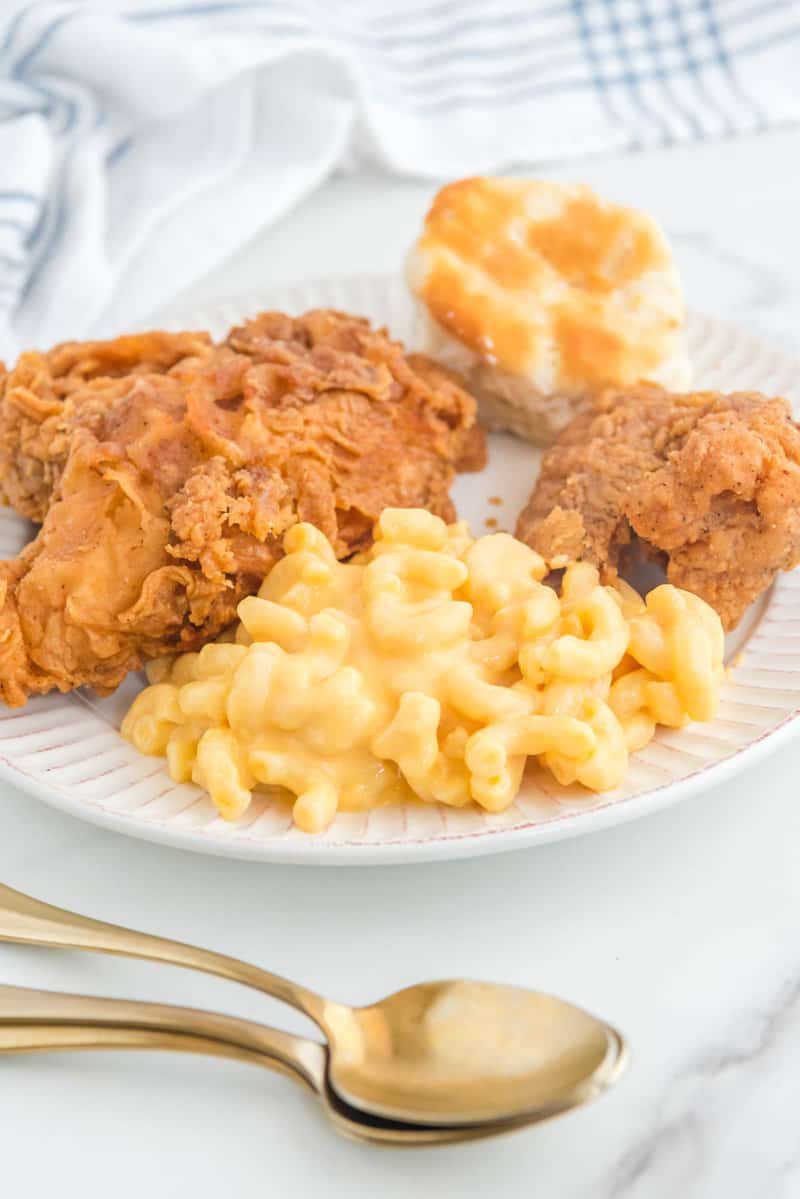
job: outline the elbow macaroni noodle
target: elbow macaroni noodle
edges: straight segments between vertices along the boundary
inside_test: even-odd
[[[630,754],[648,743],[658,723],[673,727],[714,717],[723,671],[723,634],[718,616],[703,600],[669,585],[657,586],[644,601],[623,582],[603,587],[594,566],[574,562],[564,573],[560,594],[543,582],[548,566],[533,550],[504,532],[472,540],[464,524],[449,525],[425,510],[386,509],[377,523],[373,548],[348,563],[339,563],[327,539],[310,524],[297,524],[284,537],[285,556],[267,576],[258,594],[241,601],[236,634],[175,659],[159,659],[148,666],[149,684],[136,699],[124,720],[122,732],[143,753],[165,755],[172,778],[205,787],[224,819],[241,817],[256,786],[283,788],[294,796],[294,822],[313,833],[327,826],[339,810],[359,810],[396,798],[460,806],[475,802],[494,813],[513,802],[528,758],[536,758],[561,782],[604,792],[622,783]]]

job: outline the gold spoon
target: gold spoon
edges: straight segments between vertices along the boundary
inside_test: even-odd
[[[121,1049],[145,1049],[203,1054],[246,1062],[284,1074],[300,1083],[321,1102],[324,1112],[337,1132],[354,1140],[399,1146],[423,1146],[473,1140],[507,1133],[537,1122],[544,1117],[535,1114],[513,1120],[488,1122],[472,1125],[430,1126],[386,1120],[350,1107],[331,1092],[326,1082],[328,1052],[324,1045],[252,1022],[198,1010],[164,1005],[61,994],[0,985],[0,1055],[60,1050]]]
[[[326,999],[290,981],[234,958],[72,914],[0,885],[0,940],[102,951],[194,968],[243,983],[290,1004],[316,1022],[328,1040],[327,1087],[341,1102],[384,1119],[424,1125],[459,1125],[545,1117],[589,1101],[610,1086],[624,1068],[627,1049],[620,1033],[584,1011],[552,996],[506,985],[456,980],[418,984],[367,1007],[355,1008]]]

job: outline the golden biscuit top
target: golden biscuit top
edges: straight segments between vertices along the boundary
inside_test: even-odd
[[[489,364],[513,372],[547,376],[549,386],[631,382],[652,376],[664,359],[673,354],[683,315],[682,293],[667,242],[657,224],[644,213],[601,200],[587,186],[526,180],[474,178],[447,185],[435,198],[409,265],[409,282],[437,324]]]

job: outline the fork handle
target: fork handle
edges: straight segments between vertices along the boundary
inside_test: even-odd
[[[327,1055],[321,1044],[255,1023],[215,1013],[169,1005],[73,995],[0,985],[0,1054],[58,1049],[121,1048],[175,1049],[190,1052],[201,1052],[251,1062],[287,1075],[317,1093],[324,1084]]]
[[[0,940],[101,952],[156,961],[203,971],[249,986],[284,1002],[301,1011],[324,1029],[323,1013],[327,1005],[323,998],[287,979],[235,958],[176,941],[151,935],[93,919],[55,907],[0,884]]]

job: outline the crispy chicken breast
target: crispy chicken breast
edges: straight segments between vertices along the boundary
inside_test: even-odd
[[[148,334],[107,343],[69,344],[44,355],[25,355],[4,381],[0,410],[0,484],[5,499],[24,514],[42,521],[40,533],[14,561],[0,564],[0,687],[6,703],[19,706],[31,694],[87,684],[110,693],[130,671],[154,656],[200,647],[234,620],[238,601],[255,590],[277,558],[284,530],[298,519],[314,522],[343,557],[369,544],[373,522],[386,506],[423,506],[449,520],[454,514],[448,492],[456,469],[480,468],[486,453],[472,398],[444,371],[421,356],[406,356],[402,346],[359,319],[332,311],[312,311],[299,318],[264,312],[214,346],[205,334]]]

